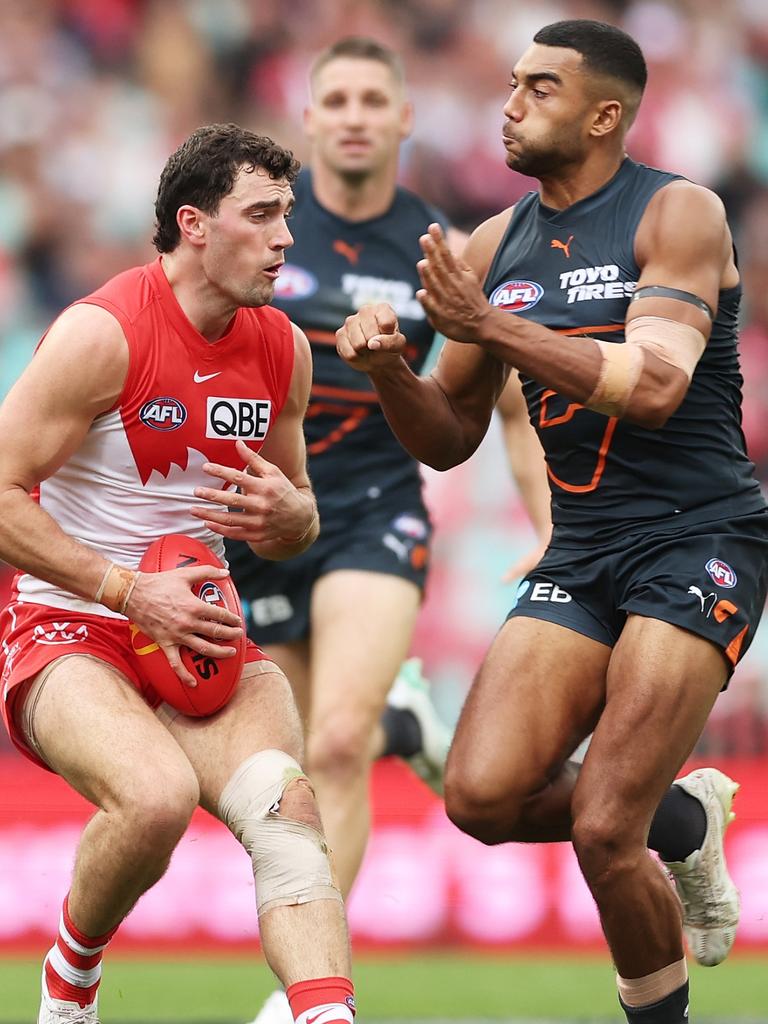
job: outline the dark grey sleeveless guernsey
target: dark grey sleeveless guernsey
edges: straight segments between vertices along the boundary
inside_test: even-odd
[[[295,240],[280,274],[273,303],[305,332],[311,344],[314,365],[311,398],[305,425],[310,473],[322,518],[336,511],[353,509],[372,486],[382,493],[404,487],[420,491],[421,483],[417,463],[404,451],[389,428],[368,377],[346,365],[335,350],[335,332],[363,303],[385,301],[393,306],[409,344],[406,357],[413,371],[419,373],[431,348],[435,334],[414,294],[420,286],[416,265],[422,255],[417,240],[431,222],[447,223],[442,214],[408,191],[398,187],[391,207],[381,216],[362,222],[350,222],[322,208],[313,195],[310,173],[303,171],[295,185],[296,213],[289,226]]]
[[[529,414],[546,454],[555,527],[553,543],[565,547],[586,542],[604,542],[628,532],[640,532],[743,515],[766,507],[745,450],[740,411],[742,381],[737,353],[737,322],[741,288],[721,291],[712,334],[682,405],[662,429],[652,431],[589,410],[522,376]],[[560,212],[543,206],[537,193],[529,193],[517,205],[486,277],[485,290],[492,304],[578,340],[579,334],[623,344],[626,310],[640,273],[634,254],[635,232],[652,195],[677,177],[626,159],[614,177],[599,191]]]

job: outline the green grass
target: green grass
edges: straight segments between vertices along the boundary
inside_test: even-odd
[[[358,959],[355,972],[361,1022],[384,1018],[551,1018],[572,1021],[594,1019],[619,1020],[612,971],[606,957],[501,957],[497,955],[415,955]],[[165,1022],[240,1024],[251,1019],[274,983],[261,959],[135,960],[113,957],[106,963],[101,1009],[105,1024],[118,1021],[157,1024]],[[768,958],[737,956],[718,969],[691,968],[692,1019],[721,1018],[734,1022],[740,1019],[768,1020]],[[34,960],[0,960],[0,1022],[19,1024],[36,1020],[40,963]]]

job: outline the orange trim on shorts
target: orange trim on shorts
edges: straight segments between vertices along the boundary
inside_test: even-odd
[[[733,638],[725,649],[725,655],[735,667],[738,662],[742,646],[749,628],[749,625],[743,627],[741,631]]]

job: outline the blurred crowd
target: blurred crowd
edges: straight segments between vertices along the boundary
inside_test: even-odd
[[[416,110],[416,131],[403,150],[402,181],[445,210],[456,225],[469,229],[532,187],[531,181],[509,172],[504,163],[500,134],[510,69],[540,26],[562,18],[587,17],[618,23],[638,39],[649,62],[650,78],[644,105],[629,138],[629,151],[639,160],[682,173],[717,190],[725,202],[734,231],[744,282],[742,353],[745,381],[745,432],[761,479],[768,482],[768,8],[763,0],[542,0],[533,5],[505,0],[199,0],[0,0],[0,397],[28,359],[41,332],[63,306],[126,267],[151,259],[152,210],[158,175],[168,154],[199,124],[233,120],[274,137],[305,156],[301,128],[308,64],[318,49],[346,34],[369,34],[394,47],[403,57]]]
[[[457,225],[469,228],[512,201],[531,184],[506,170],[499,141],[501,110],[511,65],[539,26],[562,17],[593,17],[619,23],[638,38],[651,65],[648,94],[629,143],[634,157],[681,172],[716,189],[726,202],[735,231],[746,285],[743,353],[747,387],[745,418],[752,456],[768,477],[768,344],[768,188],[768,12],[761,0],[542,0],[534,6],[499,0],[294,0],[289,6],[277,0],[0,0],[0,395],[14,379],[44,325],[64,305],[122,268],[150,257],[151,210],[158,173],[168,153],[198,124],[233,119],[271,135],[304,154],[300,125],[306,90],[306,70],[313,53],[342,34],[369,33],[395,47],[405,60],[417,113],[415,134],[404,150],[402,180],[445,209]]]
[[[532,184],[505,169],[499,140],[502,106],[511,67],[540,25],[565,17],[592,17],[620,24],[639,39],[650,65],[650,82],[642,111],[629,139],[632,156],[685,174],[716,189],[726,202],[736,236],[746,289],[743,353],[747,388],[745,418],[752,456],[768,479],[768,287],[768,10],[762,0],[541,0],[533,6],[503,0],[263,0],[0,0],[0,395],[14,379],[42,329],[61,307],[124,267],[149,258],[152,206],[158,173],[168,153],[198,124],[231,119],[270,134],[303,156],[301,129],[308,63],[317,50],[345,33],[370,33],[402,53],[416,110],[416,130],[404,151],[402,180],[445,209],[457,225],[468,228],[512,201]]]

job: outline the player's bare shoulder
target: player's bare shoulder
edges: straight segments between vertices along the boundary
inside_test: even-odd
[[[294,359],[291,385],[289,391],[288,402],[293,401],[300,407],[304,409],[308,403],[312,380],[313,364],[310,344],[303,330],[291,321],[291,327],[294,345]]]
[[[294,343],[294,371],[304,374],[308,371],[311,376],[312,366],[312,360],[311,347],[307,337],[303,330],[291,320],[291,326]]]
[[[649,202],[638,227],[635,242],[635,251],[638,263],[642,267],[657,257],[660,251],[671,246],[683,246],[697,250],[720,263],[724,277],[721,287],[728,287],[737,284],[738,276],[733,259],[733,242],[723,203],[719,196],[710,189],[686,179],[677,179],[660,188]]]
[[[62,399],[69,395],[72,402],[87,407],[95,415],[111,407],[119,398],[128,373],[129,363],[129,348],[122,326],[112,313],[100,306],[84,302],[74,304],[63,311],[51,325],[19,383],[22,389],[26,383],[34,390],[51,387]]]
[[[108,310],[100,305],[86,301],[79,301],[63,310],[50,327],[41,346],[61,343],[65,339],[67,344],[80,344],[93,350],[94,356],[99,348],[127,348],[124,332],[117,318]]]
[[[468,240],[462,257],[475,272],[480,280],[484,280],[494,256],[512,218],[515,207],[509,207],[500,213],[493,216],[480,224],[472,233]]]

